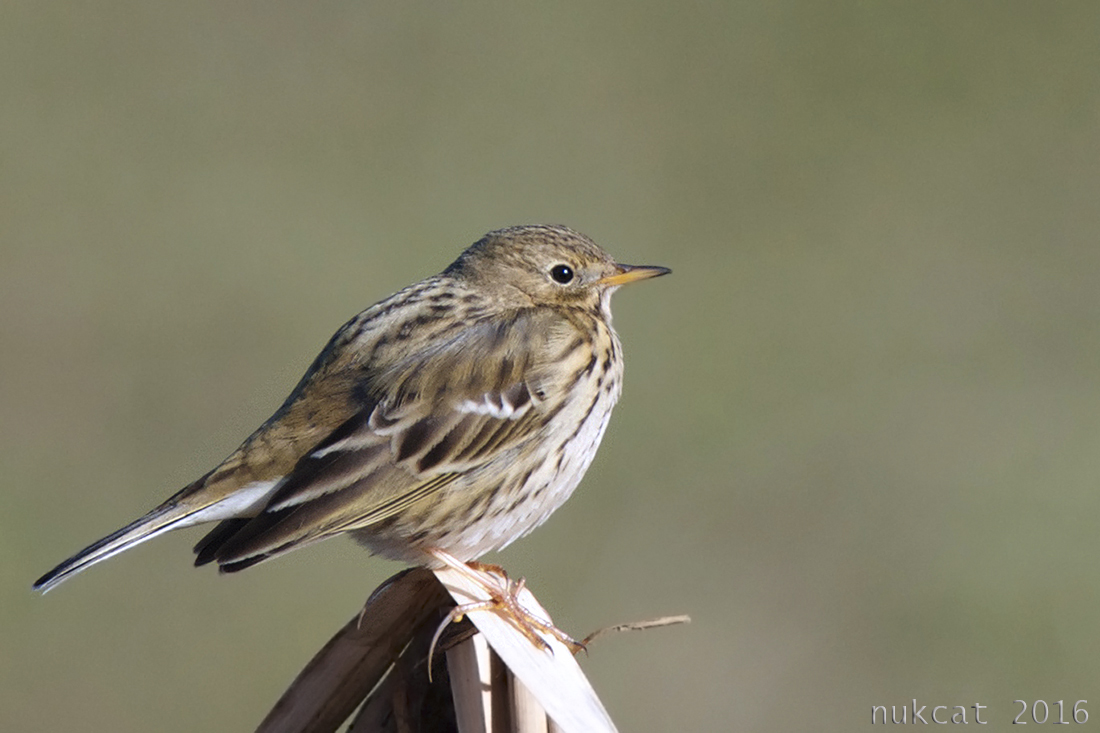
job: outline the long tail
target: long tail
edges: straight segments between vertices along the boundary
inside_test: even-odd
[[[63,562],[34,582],[33,588],[45,593],[65,580],[95,564],[170,530],[193,523],[192,512],[180,506],[163,505],[133,522],[87,547]]]
[[[74,575],[98,563],[154,537],[169,531],[199,524],[252,515],[263,505],[279,480],[254,481],[242,487],[235,486],[230,491],[222,484],[212,493],[210,482],[226,481],[226,476],[218,476],[216,469],[197,480],[142,517],[87,547],[63,562],[37,580],[32,587],[44,593]]]

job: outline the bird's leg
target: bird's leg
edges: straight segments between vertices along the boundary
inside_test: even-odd
[[[484,562],[474,560],[462,564],[467,567],[483,573],[490,573],[498,575],[504,578],[508,577],[506,572],[502,566],[490,563],[482,563]]]
[[[575,654],[585,648],[583,644],[555,626],[549,621],[538,616],[525,607],[518,597],[525,587],[525,578],[513,581],[500,566],[475,562],[463,563],[444,551],[432,549],[428,553],[435,559],[469,579],[482,589],[489,596],[487,600],[458,605],[450,612],[443,625],[458,620],[471,611],[484,610],[494,612],[514,627],[537,647],[550,651],[551,647],[540,634],[548,634],[562,643]]]

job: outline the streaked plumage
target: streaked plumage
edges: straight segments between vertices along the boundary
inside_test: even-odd
[[[620,266],[585,236],[561,226],[526,226],[494,231],[470,247],[445,271],[411,286],[360,313],[336,333],[281,407],[221,464],[141,518],[72,557],[38,580],[35,587],[44,591],[89,566],[163,532],[204,522],[220,522],[196,545],[196,565],[215,561],[223,571],[239,570],[286,551],[339,533],[349,533],[374,553],[413,564],[436,565],[430,551],[439,549],[465,562],[502,547],[536,527],[569,497],[592,461],[622,386],[622,353],[608,310],[611,293],[621,284],[667,273],[665,268]]]

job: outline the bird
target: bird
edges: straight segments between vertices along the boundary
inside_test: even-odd
[[[493,230],[463,251],[444,271],[405,288],[356,315],[335,333],[279,408],[219,464],[143,516],[78,552],[35,581],[34,589],[45,592],[87,568],[168,531],[216,522],[194,548],[196,566],[215,562],[222,572],[236,572],[283,553],[345,533],[376,555],[429,568],[464,566],[532,531],[568,499],[591,464],[622,390],[622,345],[611,324],[610,297],[620,286],[670,273],[668,267],[620,265],[585,235],[561,225],[525,225]]]

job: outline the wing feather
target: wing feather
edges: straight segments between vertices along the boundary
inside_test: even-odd
[[[522,312],[510,320],[474,323],[450,338],[404,358],[385,370],[359,365],[364,381],[353,391],[362,397],[356,412],[304,454],[282,480],[263,511],[240,526],[219,526],[220,535],[201,542],[202,559],[216,559],[226,571],[247,567],[256,561],[334,533],[365,528],[433,499],[442,491],[455,490],[456,479],[516,450],[538,435],[538,428],[560,408],[557,390],[547,389],[546,365],[560,350],[562,323],[532,323],[532,313]]]

